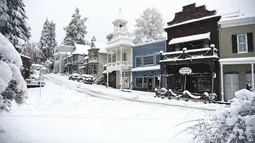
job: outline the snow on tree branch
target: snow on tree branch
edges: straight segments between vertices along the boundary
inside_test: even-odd
[[[163,34],[163,20],[161,15],[155,7],[152,8],[148,8],[144,10],[142,16],[141,14],[140,18],[136,19],[136,24],[135,26],[136,28],[134,32],[135,37],[134,42],[136,44],[144,43],[161,39],[163,38],[162,32]]]

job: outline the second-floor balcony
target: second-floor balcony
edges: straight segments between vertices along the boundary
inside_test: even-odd
[[[192,61],[196,60],[213,59],[219,59],[218,50],[219,49],[216,49],[214,45],[209,46],[211,47],[204,48],[192,49],[188,50],[185,48],[184,47],[182,51],[178,51],[162,53],[162,56],[160,61],[161,63],[168,62],[173,62]]]
[[[115,62],[109,63],[103,66],[106,66],[109,71],[114,71],[124,69],[125,70],[133,68],[132,67],[132,65],[130,61],[119,61]]]

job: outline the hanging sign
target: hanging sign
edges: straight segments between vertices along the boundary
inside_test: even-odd
[[[182,67],[179,71],[180,74],[184,75],[188,75],[192,73],[192,70],[188,67]]]

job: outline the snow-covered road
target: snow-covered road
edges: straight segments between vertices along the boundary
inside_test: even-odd
[[[139,102],[134,102],[117,98],[114,96],[107,96],[104,98],[98,98],[98,94],[95,93],[95,97],[91,96],[92,93],[87,93],[81,88],[75,89],[76,85],[72,84],[68,87],[60,83],[56,84],[50,80],[46,80],[46,86],[42,90],[42,95],[39,99],[39,88],[35,88],[29,89],[29,98],[26,104],[20,107],[14,105],[12,111],[9,113],[0,114],[0,129],[4,129],[0,131],[0,142],[80,142],[91,142],[95,143],[102,142],[120,143],[130,142],[134,143],[141,142],[151,143],[188,142],[191,140],[191,136],[185,133],[174,136],[192,123],[175,126],[186,121],[195,120],[206,116],[212,111],[201,110],[190,108],[186,108],[175,106],[167,106],[163,104],[146,104]],[[131,95],[134,100],[139,92],[135,92]],[[92,89],[93,84],[90,89]]]

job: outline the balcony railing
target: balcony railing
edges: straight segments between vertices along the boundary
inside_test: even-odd
[[[196,59],[213,58],[218,58],[218,49],[214,48],[214,45],[211,46],[211,47],[196,49],[186,50],[186,48],[183,49],[183,51],[179,51],[171,52],[162,53],[162,57],[163,55],[161,62],[174,61],[183,60]]]

